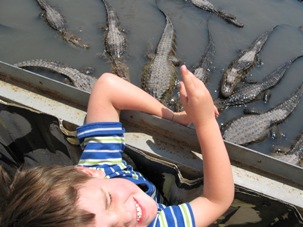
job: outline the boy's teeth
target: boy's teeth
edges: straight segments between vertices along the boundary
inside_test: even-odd
[[[139,221],[142,215],[142,211],[140,206],[136,203],[137,217],[137,221]]]

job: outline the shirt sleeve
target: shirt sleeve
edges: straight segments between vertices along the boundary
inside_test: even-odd
[[[183,204],[164,207],[164,208],[159,210],[157,215],[153,222],[148,226],[150,227],[193,227],[195,226],[195,222],[193,214],[191,207],[189,203],[183,203]]]
[[[122,153],[125,147],[125,142],[124,133],[125,131],[120,122],[96,122],[94,123],[86,124],[77,128],[77,135],[81,145],[83,152],[80,158],[78,165],[84,167],[88,168],[92,168],[100,170],[104,172],[107,178],[122,177],[130,180],[137,184],[146,183],[146,179],[138,172],[134,171],[132,166],[128,165],[122,158]]]
[[[86,124],[77,128],[77,135],[81,145],[83,152],[80,158],[78,165],[89,168],[93,168],[103,170],[107,169],[111,169],[112,172],[127,168],[122,159],[122,153],[125,147],[124,130],[120,122],[97,122],[95,123]]]

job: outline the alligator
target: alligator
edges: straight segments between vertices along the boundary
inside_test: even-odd
[[[278,67],[268,75],[259,83],[249,84],[239,88],[236,88],[232,94],[226,99],[220,98],[216,99],[214,102],[220,112],[224,112],[222,111],[229,106],[240,106],[248,103],[254,100],[257,100],[263,97],[265,104],[269,98],[269,94],[268,89],[274,87],[282,78],[293,63],[300,58],[303,57],[303,55],[300,55],[286,62]]]
[[[171,20],[164,12],[160,10],[164,15],[166,19],[166,24],[163,33],[156,49],[155,53],[148,56],[150,60],[147,64],[144,65],[141,80],[141,85],[142,89],[146,91],[165,105],[169,103],[175,84],[178,75],[176,67],[180,62],[175,58],[176,50],[176,36],[173,24]]]
[[[226,124],[222,130],[222,134],[224,139],[230,142],[241,145],[246,145],[250,143],[260,141],[264,139],[269,133],[272,128],[282,122],[292,113],[299,103],[301,98],[303,94],[303,83],[298,90],[290,97],[278,105],[265,112],[258,115],[254,114],[242,116],[228,122]]]
[[[71,81],[73,86],[90,93],[97,79],[95,77],[86,75],[82,73],[76,69],[69,67],[61,63],[40,59],[33,59],[35,60],[31,60],[20,62],[13,65],[15,66],[29,70],[35,68],[47,70],[57,73],[62,75]]]
[[[89,48],[91,46],[85,42],[80,38],[68,31],[67,30],[65,21],[63,17],[56,9],[51,6],[44,0],[36,0],[39,5],[44,12],[42,15],[43,15],[45,19],[52,28],[57,31],[62,35],[63,39],[72,44],[79,47],[85,48]]]
[[[211,71],[214,58],[215,54],[215,48],[214,41],[212,37],[211,33],[209,30],[209,25],[207,22],[208,38],[208,43],[205,51],[198,66],[194,69],[194,75],[198,78],[205,83],[207,83],[209,78],[209,72]]]
[[[273,157],[274,157],[285,162],[295,165],[303,166],[303,131],[302,131],[296,140],[296,142],[289,148],[278,146],[274,147],[274,152]]]
[[[121,58],[121,56],[125,53],[127,44],[125,36],[123,31],[120,27],[119,19],[118,18],[112,6],[105,0],[103,0],[106,9],[107,17],[107,25],[105,37],[105,45],[106,51],[111,57],[116,58]]]
[[[102,0],[105,6],[107,17],[107,27],[105,31],[105,36],[104,40],[105,50],[109,57],[111,61],[112,68],[112,72],[116,74],[120,77],[129,81],[130,81],[129,73],[128,68],[124,62],[122,61],[122,57],[125,52],[126,52],[127,46],[127,41],[123,30],[120,25],[119,19],[116,13],[111,5],[106,0]]]
[[[265,44],[268,39],[269,36],[272,32],[278,25],[274,27],[258,36],[250,46],[249,49],[242,51],[242,52],[237,58],[233,60],[225,71],[224,71],[222,80],[221,85],[221,94],[225,97],[226,97],[230,96],[233,92],[238,83],[242,80],[246,78],[248,72],[256,63],[258,55],[262,48]]]
[[[215,14],[222,18],[229,23],[230,23],[238,27],[244,27],[244,24],[238,21],[238,19],[233,15],[225,12],[215,7],[213,4],[206,0],[191,0],[191,3],[195,6],[204,10]]]

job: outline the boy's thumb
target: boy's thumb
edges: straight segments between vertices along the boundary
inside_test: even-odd
[[[180,98],[183,105],[183,108],[184,106],[187,102],[187,94],[185,86],[183,82],[184,81],[180,81],[179,85],[180,87]]]

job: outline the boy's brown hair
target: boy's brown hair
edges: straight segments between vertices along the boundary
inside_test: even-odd
[[[93,225],[95,215],[77,207],[78,191],[82,184],[92,178],[71,166],[59,166],[37,167],[18,170],[12,179],[0,165],[0,227],[10,227],[14,226],[23,227],[57,227],[78,226]]]

